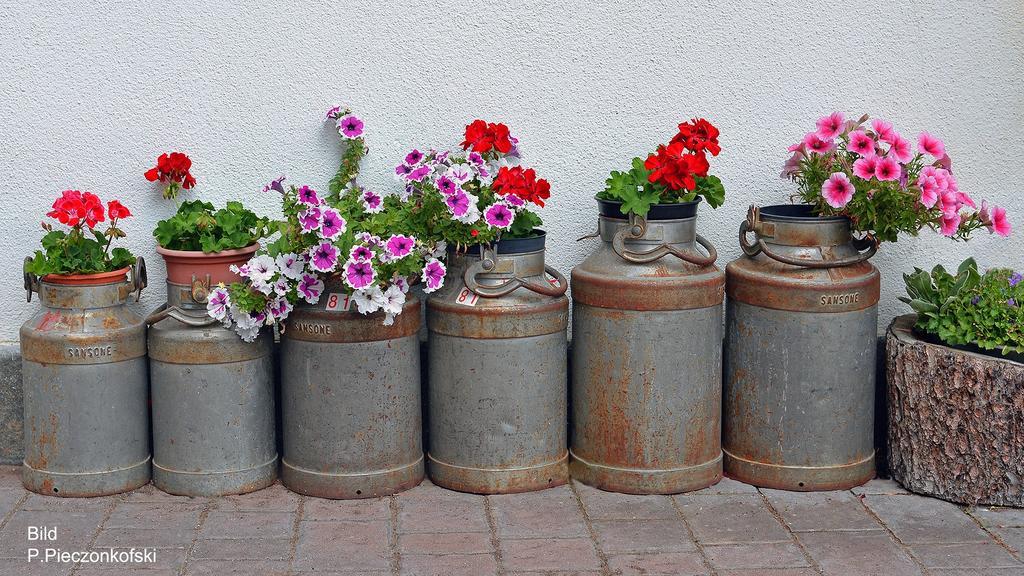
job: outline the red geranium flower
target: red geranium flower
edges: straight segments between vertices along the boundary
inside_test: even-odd
[[[157,165],[145,172],[146,179],[151,182],[158,181],[166,185],[165,196],[172,197],[176,195],[178,187],[190,189],[195,185],[196,180],[190,173],[191,161],[186,154],[178,152],[172,152],[169,154],[165,153],[160,155],[157,160]]]
[[[108,216],[112,220],[130,217],[131,215],[130,211],[117,200],[112,200],[108,202]]]
[[[647,177],[651,183],[661,183],[672,190],[686,189],[691,191],[697,186],[694,177],[706,177],[709,167],[708,161],[703,153],[686,153],[687,149],[684,143],[680,141],[674,141],[667,146],[659,145],[656,154],[651,154],[645,162],[645,167],[653,172]]]
[[[677,135],[672,138],[671,143],[682,142],[686,148],[693,152],[698,153],[705,151],[710,152],[713,156],[717,156],[721,149],[717,139],[719,135],[718,129],[705,119],[695,119],[690,122],[679,124]]]
[[[550,184],[545,179],[537,179],[535,170],[531,168],[525,170],[519,166],[510,168],[503,165],[493,180],[492,187],[496,194],[503,196],[512,195],[524,201],[531,202],[541,207],[544,207],[544,199],[550,198]]]
[[[512,144],[508,127],[500,123],[488,123],[478,118],[466,127],[464,140],[461,145],[464,150],[472,148],[473,152],[486,153],[493,149],[503,154],[510,152],[512,148]]]
[[[77,190],[67,190],[62,193],[61,197],[57,198],[52,205],[53,209],[46,215],[70,227],[75,227],[84,222],[89,228],[93,228],[98,222],[104,221],[105,217],[102,203],[96,195],[89,192],[81,192]]]

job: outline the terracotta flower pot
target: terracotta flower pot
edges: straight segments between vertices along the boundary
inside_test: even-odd
[[[42,277],[40,281],[48,283],[72,286],[93,286],[118,283],[127,281],[127,275],[130,271],[130,267],[125,267],[114,271],[89,274],[49,274]]]
[[[212,253],[205,253],[201,251],[188,251],[172,250],[157,246],[157,251],[163,258],[166,264],[168,281],[174,284],[189,285],[192,281],[193,276],[198,279],[205,280],[206,275],[210,274],[210,285],[215,286],[220,283],[229,284],[239,280],[239,276],[230,271],[229,266],[234,265],[239,266],[247,262],[259,247],[258,242],[241,249],[228,250]]]

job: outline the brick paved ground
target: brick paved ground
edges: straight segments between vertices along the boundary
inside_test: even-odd
[[[761,490],[728,479],[707,490],[684,495],[639,497],[602,492],[577,483],[536,493],[485,497],[447,491],[427,483],[394,497],[359,501],[332,501],[296,496],[278,485],[250,495],[212,499],[173,497],[149,487],[121,496],[81,500],[46,498],[24,492],[15,467],[0,467],[0,575],[37,575],[115,576],[119,575],[334,574],[486,575],[490,574],[571,575],[650,574],[743,576],[879,575],[1024,575],[1024,510],[974,508],[964,509],[943,501],[908,494],[891,481],[877,480],[851,492],[801,493]],[[57,566],[25,563],[28,525],[58,526],[57,548],[68,550],[138,547],[156,547],[157,562],[142,569],[119,566]]]

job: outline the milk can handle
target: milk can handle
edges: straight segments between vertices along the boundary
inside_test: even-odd
[[[659,246],[644,252],[631,251],[625,247],[625,241],[642,238],[646,234],[647,223],[644,218],[631,212],[628,226],[621,229],[615,234],[612,244],[614,251],[622,258],[633,263],[649,263],[671,254],[687,262],[700,266],[709,266],[717,260],[717,251],[711,243],[699,234],[696,235],[696,241],[708,252],[708,256],[702,256],[698,253],[681,250],[667,243],[663,243]]]
[[[136,303],[141,299],[141,292],[148,284],[148,278],[145,263],[143,257],[138,257],[135,263],[130,267],[131,277],[130,281],[133,291],[136,291]]]
[[[27,295],[27,302],[31,302],[33,292],[38,292],[39,286],[39,280],[38,276],[31,272],[27,268],[29,264],[34,258],[26,256],[24,262],[23,272],[24,278],[24,285]]]
[[[148,316],[145,321],[148,327],[164,319],[169,317],[189,326],[198,327],[203,327],[212,325],[220,321],[208,316],[198,318],[184,313],[181,309],[176,306],[169,307],[165,303],[162,304]]]
[[[567,291],[568,283],[565,277],[553,267],[545,265],[545,272],[555,278],[558,282],[557,287],[548,282],[538,282],[527,280],[514,276],[498,286],[481,286],[476,279],[479,274],[486,273],[494,268],[496,256],[491,250],[484,250],[484,256],[465,270],[463,280],[469,290],[482,297],[494,298],[506,295],[521,287],[542,295],[557,297],[563,295]]]
[[[870,238],[854,239],[854,246],[859,250],[866,248],[866,250],[858,255],[837,260],[821,260],[817,261],[793,258],[775,253],[770,249],[761,236],[761,224],[759,220],[759,212],[756,207],[751,206],[747,219],[741,222],[739,232],[739,244],[746,255],[752,257],[762,252],[767,256],[779,262],[800,267],[816,269],[824,269],[848,266],[869,260],[877,252],[877,244]],[[755,243],[748,243],[746,237],[749,232],[754,232],[757,239]]]

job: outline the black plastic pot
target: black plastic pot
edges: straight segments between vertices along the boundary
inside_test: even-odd
[[[943,341],[936,335],[922,331],[915,326],[912,330],[913,334],[920,339],[929,343],[962,351],[974,353],[994,358],[1013,361],[1020,363],[1024,363],[1024,353],[1016,353],[1002,354],[1001,350],[992,350],[984,349],[974,344],[968,344],[952,345]]]
[[[496,248],[498,254],[520,254],[539,251],[545,249],[546,235],[546,231],[539,229],[535,229],[533,236],[522,238],[503,238],[497,242]],[[466,249],[466,254],[475,255],[480,255],[480,245],[476,245]]]
[[[690,202],[652,205],[645,218],[649,221],[664,220],[675,220],[696,217],[701,200],[699,199]],[[621,219],[628,218],[628,213],[622,212],[622,202],[597,198],[600,216]]]
[[[845,216],[822,216],[815,213],[814,206],[806,204],[784,204],[780,205],[773,205],[760,207],[759,211],[762,218],[778,221],[804,221],[812,218],[818,221],[837,221],[850,220]]]

